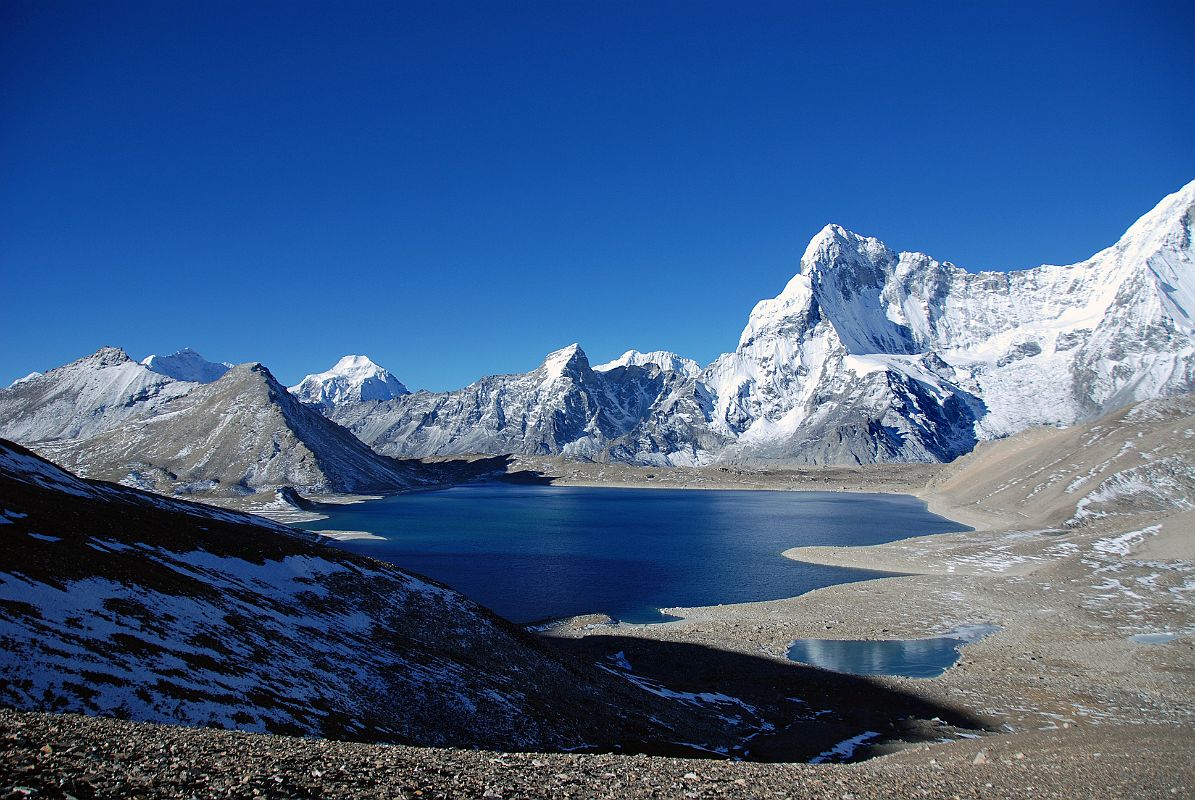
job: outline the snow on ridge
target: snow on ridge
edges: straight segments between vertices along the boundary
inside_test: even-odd
[[[662,370],[677,372],[691,378],[696,377],[701,371],[701,366],[695,361],[681,356],[673,352],[661,350],[646,352],[631,349],[624,353],[618,358],[591,368],[596,372],[607,372],[619,367],[630,366],[642,366],[655,365]]]
[[[19,451],[8,446],[5,442],[0,442],[0,474],[20,482],[43,488],[56,490],[79,497],[95,497],[100,493],[87,483],[53,464],[29,453]]]
[[[38,371],[34,371],[23,377],[14,380],[9,386],[9,388],[31,381],[42,376],[44,374]]]

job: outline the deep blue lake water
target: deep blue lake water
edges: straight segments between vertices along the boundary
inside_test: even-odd
[[[878,577],[886,573],[805,564],[781,557],[782,550],[801,545],[870,545],[918,535],[966,529],[959,524],[929,513],[922,502],[910,496],[822,492],[625,489],[481,484],[399,496],[336,508],[327,519],[301,525],[310,530],[369,531],[385,539],[337,542],[337,546],[383,560],[442,581],[511,620],[519,623],[590,613],[602,613],[631,622],[661,621],[660,608],[760,601],[792,597],[823,586]]]

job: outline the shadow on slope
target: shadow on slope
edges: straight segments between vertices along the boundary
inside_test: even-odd
[[[962,709],[943,706],[881,684],[875,680],[697,644],[623,636],[593,635],[577,639],[544,636],[544,641],[552,647],[618,675],[648,691],[672,698],[678,703],[717,712],[725,719],[727,755],[747,760],[770,762],[805,762],[832,751],[837,745],[865,733],[874,733],[841,759],[836,755],[825,760],[859,760],[903,748],[909,744],[935,742],[990,729],[985,723]],[[662,751],[658,746],[642,745],[638,748],[656,754],[693,756],[689,753]]]

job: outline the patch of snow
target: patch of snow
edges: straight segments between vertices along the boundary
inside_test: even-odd
[[[1147,633],[1133,634],[1128,637],[1130,641],[1141,644],[1158,644],[1167,643],[1173,641],[1179,637],[1179,633],[1167,632],[1160,632],[1156,633]]]
[[[1109,555],[1128,556],[1134,547],[1142,542],[1146,536],[1155,534],[1162,529],[1162,525],[1153,525],[1142,529],[1125,533],[1119,536],[1095,541],[1091,546],[1094,551]]]
[[[20,482],[44,488],[57,490],[79,497],[98,497],[97,490],[69,473],[42,459],[16,451],[0,445],[0,472]]]
[[[611,662],[614,666],[627,671],[632,671],[632,666],[626,656],[624,651],[620,651],[611,655],[607,656],[607,660]]]
[[[321,530],[314,530],[313,533],[316,533],[323,537],[338,541],[367,540],[378,540],[383,541],[387,538],[371,532],[363,531]]]
[[[812,759],[807,763],[814,764],[840,762],[852,757],[857,749],[868,742],[880,736],[878,732],[866,731],[858,735],[842,741],[829,750],[825,751]]]

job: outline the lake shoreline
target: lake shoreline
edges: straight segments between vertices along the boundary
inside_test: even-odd
[[[488,483],[465,485],[434,494],[401,495],[370,505],[347,506],[326,520],[298,525],[309,531],[372,532],[379,541],[334,534],[344,549],[390,562],[448,584],[515,623],[596,612],[639,623],[660,621],[659,606],[760,601],[791,597],[825,585],[877,577],[877,572],[795,564],[780,555],[791,544],[869,544],[928,531],[956,530],[961,526],[929,514],[922,502],[910,495],[877,493],[856,496],[837,492],[638,491],[589,487]],[[887,517],[891,525],[881,529],[867,524],[875,516]]]
[[[1064,524],[1074,507],[1057,510],[1033,500],[1042,482],[1033,461],[1002,476],[988,450],[1056,461],[1057,436],[1079,436],[1082,431],[1032,431],[1017,440],[997,443],[955,463],[925,470],[931,474],[922,486],[901,486],[897,491],[919,497],[931,512],[973,528],[968,531],[917,536],[872,546],[789,548],[783,556],[803,562],[906,573],[901,576],[825,587],[791,599],[732,605],[660,609],[680,620],[641,626],[590,619],[552,627],[543,635],[556,638],[621,637],[688,643],[782,660],[794,639],[910,639],[945,635],[961,623],[999,625],[1000,631],[965,648],[959,663],[934,679],[870,678],[878,684],[972,713],[991,728],[1008,731],[1012,742],[1043,729],[1066,733],[1074,742],[1094,726],[1126,725],[1172,733],[1195,722],[1195,619],[1183,588],[1195,572],[1195,512],[1126,512],[1077,525]],[[888,492],[894,476],[882,467],[860,471],[852,490]],[[1013,498],[1000,494],[1019,481],[1026,487]],[[1051,476],[1062,487],[1075,484],[1076,476]],[[791,482],[790,476],[781,476],[773,484]],[[930,756],[908,755],[924,763]],[[822,480],[832,484],[842,473]]]

